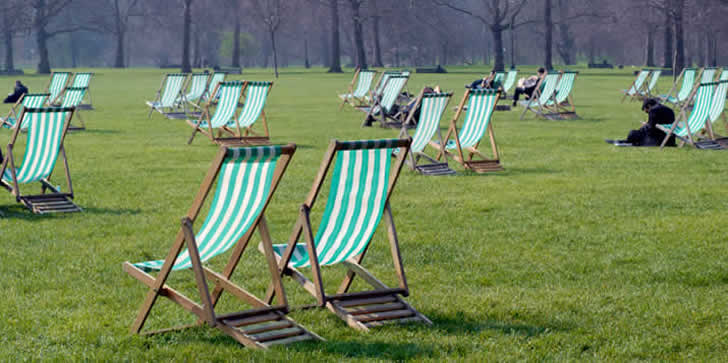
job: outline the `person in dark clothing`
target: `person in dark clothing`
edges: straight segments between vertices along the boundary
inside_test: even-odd
[[[9,94],[4,100],[4,103],[15,103],[20,99],[23,94],[27,94],[28,92],[28,88],[22,84],[20,80],[17,80],[16,83],[13,93]]]
[[[525,95],[528,99],[532,96],[540,80],[545,75],[545,69],[542,67],[538,69],[537,75],[528,77],[529,78],[519,80],[518,85],[514,91],[513,102],[513,106],[515,107],[521,95]]]
[[[495,79],[496,74],[496,70],[494,69],[486,76],[481,79],[474,80],[470,85],[466,85],[466,87],[474,90],[481,89],[498,89],[502,87],[501,81]]]
[[[642,127],[636,130],[631,130],[625,140],[607,140],[607,142],[620,146],[660,146],[667,135],[656,126],[662,124],[672,125],[675,120],[675,116],[673,110],[661,104],[655,98],[648,98],[643,103],[642,110],[648,114],[648,121],[642,123]],[[675,136],[671,135],[664,146],[676,147]]]

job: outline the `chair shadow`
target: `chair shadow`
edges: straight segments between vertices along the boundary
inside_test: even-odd
[[[442,330],[446,333],[452,335],[471,335],[483,331],[494,331],[509,335],[518,335],[526,337],[533,337],[541,335],[550,331],[560,331],[569,330],[571,327],[547,326],[537,324],[517,323],[511,323],[502,321],[487,317],[482,318],[473,316],[469,316],[461,312],[457,312],[454,317],[431,312],[428,316],[433,322],[435,328]]]
[[[141,213],[141,209],[135,208],[134,209],[124,208],[113,209],[107,208],[96,208],[92,207],[84,208],[82,205],[81,207],[85,213],[104,215],[112,215],[116,216],[127,215],[137,215]]]
[[[130,209],[122,208],[118,209],[96,208],[86,208],[82,205],[78,205],[82,210],[81,212],[65,213],[33,214],[28,208],[19,203],[15,205],[4,205],[0,206],[0,219],[11,219],[36,220],[51,218],[59,218],[70,217],[74,215],[87,213],[91,214],[120,216],[125,215],[136,215],[141,213],[141,209]]]
[[[98,129],[85,129],[87,130],[74,131],[74,133],[81,133],[102,134],[119,134],[122,132],[118,130]]]

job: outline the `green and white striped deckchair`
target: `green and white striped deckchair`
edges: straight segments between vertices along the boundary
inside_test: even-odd
[[[81,126],[76,126],[70,125],[69,130],[85,130],[85,122],[77,108],[80,105],[84,98],[87,90],[86,88],[72,88],[70,87],[65,90],[63,94],[63,98],[61,103],[61,107],[68,108],[76,108],[76,117],[79,119]]]
[[[47,87],[47,91],[50,95],[48,102],[49,105],[56,104],[63,91],[64,91],[71,77],[71,72],[52,72],[51,77],[49,83]]]
[[[512,69],[507,72],[507,74],[506,78],[503,84],[503,92],[505,93],[509,92],[511,88],[512,88],[516,81],[518,71],[514,69]]]
[[[409,152],[407,164],[413,170],[425,175],[445,175],[454,174],[455,171],[449,168],[446,155],[443,162],[436,160],[428,155],[424,152],[427,145],[433,141],[433,137],[437,134],[437,139],[433,147],[442,155],[445,147],[440,130],[440,120],[453,93],[424,93],[424,88],[419,95],[413,108],[414,109],[420,108],[420,113],[414,135],[412,137],[412,142]],[[406,120],[403,124],[399,136],[401,138],[408,138],[409,134],[407,125],[414,123],[414,112],[410,112]],[[423,164],[419,163],[424,158],[427,163]]]
[[[387,126],[387,119],[391,119],[397,121],[392,113],[395,104],[400,94],[404,88],[409,78],[408,76],[394,75],[387,76],[388,77],[382,93],[375,98],[372,106],[368,108],[363,108],[367,111],[367,115],[363,121],[362,126],[367,126],[371,119],[379,121],[381,126],[383,127]],[[378,120],[374,116],[381,116]],[[397,126],[400,126],[400,122],[396,122]]]
[[[412,140],[402,139],[339,142],[335,140],[331,143],[312,188],[300,210],[299,217],[287,244],[274,245],[274,251],[279,262],[278,269],[280,276],[290,276],[317,299],[319,306],[325,306],[353,328],[366,331],[370,328],[388,322],[418,321],[431,324],[429,320],[404,301],[400,296],[408,296],[409,291],[402,263],[396,230],[392,216],[389,199],[394,188]],[[375,232],[380,224],[382,217],[386,222],[391,251],[399,286],[391,289],[375,277],[361,265]],[[349,270],[336,294],[328,294],[324,288],[321,267],[340,264]],[[335,158],[326,206],[315,234],[310,219],[310,213],[321,189]],[[357,292],[349,292],[355,274],[372,286],[373,290]],[[313,281],[309,280],[298,268],[311,268]],[[277,293],[270,287],[266,299],[270,302]],[[392,162],[391,154],[398,147],[401,151]],[[304,242],[297,243],[302,236]]]
[[[88,110],[93,109],[92,100],[90,89],[90,81],[94,74],[90,72],[80,72],[75,74],[71,83],[70,88],[86,88],[85,96],[83,97],[88,98],[88,102],[86,103],[81,102],[76,108],[79,109],[86,109]]]
[[[695,143],[697,147],[705,149],[724,149],[728,148],[728,138],[722,137],[717,137],[713,129],[713,125],[721,118],[726,122],[725,112],[726,97],[728,93],[728,80],[721,80],[716,83],[715,91],[713,95],[708,115],[710,122],[707,123],[710,140]]]
[[[213,100],[209,101],[203,108],[202,113],[196,121],[187,120],[187,123],[194,128],[193,133],[187,143],[191,144],[198,132],[202,133],[208,136],[212,142],[217,142],[217,138],[214,134],[214,129],[220,129],[232,133],[232,130],[227,129],[230,123],[235,117],[236,111],[245,86],[245,82],[239,81],[233,81],[229,82],[221,82],[215,90],[215,93],[220,95],[213,114],[210,109],[213,105]]]
[[[17,123],[20,118],[20,113],[22,109],[33,108],[40,108],[44,106],[49,98],[50,94],[46,93],[40,93],[38,94],[23,94],[21,98],[12,107],[6,118],[0,120],[0,126],[7,128],[13,128]],[[27,129],[27,121],[20,126],[23,130]]]
[[[286,317],[288,305],[276,264],[269,232],[264,213],[295,151],[295,145],[246,148],[240,147],[230,148],[222,146],[214,160],[187,215],[182,220],[181,227],[166,259],[134,263],[124,262],[123,269],[150,289],[131,328],[132,333],[139,334],[157,298],[163,296],[195,315],[199,320],[219,329],[247,347],[265,349],[271,345],[320,338]],[[234,283],[230,279],[256,229],[260,233],[271,280],[278,297],[276,306],[271,305]],[[171,272],[191,269],[194,273],[200,297],[199,303],[171,288],[166,282]],[[214,309],[224,290],[251,305],[252,309],[245,311],[220,315]],[[203,265],[216,256],[233,249],[223,273],[214,271]],[[195,234],[193,226],[217,178],[217,184],[209,210],[203,224]],[[153,271],[159,271],[155,278],[147,273]],[[215,284],[210,294],[208,282]]]
[[[500,159],[491,122],[500,94],[497,90],[476,90],[466,89],[465,95],[458,106],[445,138],[445,150],[436,156],[438,160],[446,153],[469,170],[479,173],[483,173],[503,170]],[[479,150],[479,146],[487,130],[493,156],[491,159]],[[458,129],[457,123],[464,110],[466,113],[462,128]],[[472,160],[475,155],[479,156],[482,160]],[[431,142],[432,147],[438,147],[438,145]],[[464,150],[468,155],[466,156]]]
[[[579,117],[575,111],[575,104],[572,97],[573,89],[578,72],[570,71],[562,71],[559,81],[556,87],[555,93],[553,98],[548,100],[545,105],[546,112],[541,115],[544,117],[553,120],[578,119]]]
[[[718,68],[714,67],[706,67],[702,69],[702,74],[700,78],[701,79],[700,83],[707,83],[714,82],[716,81],[715,77],[718,70]]]
[[[656,90],[655,88],[661,76],[662,70],[656,69],[651,71],[650,80],[647,86],[644,90],[639,91],[639,99],[644,100],[642,99],[653,97]]]
[[[719,81],[728,80],[728,68],[724,68],[720,74],[719,79]]]
[[[696,140],[697,133],[704,129],[708,123],[714,90],[717,83],[712,82],[700,84],[692,93],[690,97],[696,99],[690,114],[686,119],[687,111],[690,107],[686,104],[684,104],[678,116],[672,125],[666,124],[662,125],[658,124],[657,127],[665,132],[666,136],[661,145],[661,149],[666,144],[671,135],[678,137],[682,142],[686,142],[694,145]]]
[[[226,72],[217,71],[213,73],[207,86],[206,92],[203,94],[202,99],[204,101],[216,101],[219,96],[218,94],[214,93],[215,89],[220,83],[225,82],[227,74]]]
[[[21,168],[16,168],[16,159],[13,151],[21,128],[15,127],[10,141],[8,145],[8,153],[0,168],[0,184],[13,194],[18,202],[22,203],[34,213],[40,214],[60,212],[74,212],[82,210],[72,202],[74,195],[64,145],[64,140],[74,112],[73,108],[25,108],[21,114],[21,124],[27,124],[27,140]],[[62,159],[69,193],[62,193],[59,187],[54,185],[49,179],[60,155]],[[42,185],[41,194],[35,195],[23,194],[20,189],[20,184],[26,184],[38,182]],[[46,194],[47,189],[52,192]]]
[[[629,89],[621,90],[624,95],[621,102],[623,103],[626,98],[630,96],[630,101],[631,101],[638,97],[639,93],[643,90],[644,83],[651,71],[647,69],[642,69],[638,74],[635,80]]]
[[[383,71],[378,80],[377,84],[375,88],[371,93],[369,101],[372,102],[377,97],[382,94],[387,83],[388,83],[389,77],[394,76],[401,76],[404,74],[399,71]]]
[[[273,82],[258,81],[256,82],[247,82],[244,91],[245,101],[237,119],[230,124],[229,128],[236,128],[237,134],[230,138],[226,139],[227,141],[242,142],[246,144],[268,144],[270,140],[269,130],[264,109],[268,96],[273,86]],[[253,125],[261,118],[262,132],[254,132]]]
[[[355,107],[357,107],[365,105],[365,99],[372,85],[374,77],[377,72],[373,70],[361,70],[357,69],[353,78],[348,87],[348,92],[344,94],[340,94],[338,97],[342,99],[342,103],[340,109],[347,103]],[[356,88],[353,87],[356,81]],[[356,101],[356,105],[351,102]]]
[[[696,77],[697,69],[693,68],[684,68],[668,94],[659,96],[663,102],[668,102],[681,107],[683,103],[689,101],[689,97],[693,92],[695,88],[694,85]],[[682,80],[682,84],[680,89],[675,95],[674,93],[677,89],[677,85],[680,80]]]
[[[527,111],[531,111],[538,115],[543,115],[546,111],[545,107],[554,96],[557,85],[560,77],[560,73],[548,73],[540,79],[538,84],[532,95],[528,100],[519,102],[524,108],[524,109],[519,119],[523,119]]]
[[[207,73],[192,73],[187,92],[185,95],[185,101],[190,104],[198,108],[203,95],[205,93],[210,75]]]
[[[150,108],[149,117],[151,117],[152,112],[156,111],[170,119],[179,119],[186,118],[183,105],[184,95],[183,93],[188,74],[182,73],[176,74],[167,74],[165,77],[154,101],[147,101],[146,103]]]

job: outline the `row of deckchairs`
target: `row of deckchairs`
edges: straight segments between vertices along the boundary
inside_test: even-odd
[[[622,99],[622,103],[629,97],[630,101],[639,100],[647,98],[657,97],[657,84],[662,73],[662,69],[656,69],[652,70],[648,69],[642,69],[638,74],[635,80],[629,89],[623,90],[624,95]],[[646,83],[647,78],[649,78],[649,82]]]
[[[48,106],[52,106],[60,104],[63,96],[68,88],[85,88],[86,90],[82,99],[76,107],[79,109],[93,109],[90,88],[90,82],[94,74],[89,72],[81,72],[77,73],[67,72],[52,72],[50,78],[47,88],[48,97],[46,102]],[[85,102],[83,101],[87,98],[89,99]]]
[[[25,94],[13,105],[5,118],[0,118],[0,126],[6,128],[14,128],[19,120],[21,120],[20,115],[24,109],[31,109],[40,108],[45,106],[49,106],[49,101],[52,97],[50,93],[39,93],[37,94]],[[85,122],[82,117],[79,110],[82,109],[81,104],[88,92],[88,87],[66,87],[57,100],[59,103],[52,107],[72,108],[76,110],[75,113],[80,122],[80,126],[69,125],[69,130],[81,130],[85,129]],[[20,130],[26,131],[28,122],[20,123]]]
[[[140,334],[158,297],[165,297],[196,317],[196,326],[204,324],[218,329],[247,347],[265,349],[273,345],[323,339],[287,316],[291,309],[282,281],[288,278],[297,283],[315,299],[315,303],[300,308],[326,308],[355,329],[363,331],[388,323],[417,322],[431,324],[430,320],[402,299],[410,293],[403,265],[390,199],[412,140],[401,139],[331,142],[309,194],[299,210],[297,220],[287,243],[274,245],[265,212],[296,150],[295,144],[256,147],[222,146],[214,159],[165,259],[123,264],[123,269],[149,289],[130,331]],[[270,283],[265,296],[258,296],[233,281],[232,277],[256,230],[262,239],[258,247],[265,262]],[[383,219],[398,285],[390,288],[363,266],[363,260],[371,246],[373,237]],[[192,299],[167,283],[172,271],[192,270],[199,297]],[[342,266],[348,271],[334,293],[326,290],[327,266]],[[217,306],[224,292],[250,308],[237,312],[222,312]],[[310,217],[324,185],[328,185],[328,198],[316,229]],[[213,258],[229,251],[228,261],[220,273],[204,265]],[[368,290],[352,292],[352,284],[356,276],[372,287]],[[198,219],[216,180],[214,195],[205,219]],[[237,281],[244,281],[251,276],[238,276]],[[195,231],[195,221],[204,221]],[[390,157],[397,150],[401,150],[395,158]]]
[[[572,71],[563,71],[559,72],[545,72],[539,80],[532,96],[527,100],[519,102],[524,108],[519,119],[523,119],[529,111],[542,118],[546,119],[555,120],[578,119],[579,117],[576,113],[573,97],[573,90],[578,72]]]
[[[172,73],[165,76],[153,101],[147,101],[146,104],[150,107],[149,116],[155,111],[171,119],[186,119],[191,116],[199,116],[201,112],[201,106],[203,102],[214,102],[217,97],[215,90],[219,83],[224,82],[227,74],[224,72],[216,72],[210,73]]]

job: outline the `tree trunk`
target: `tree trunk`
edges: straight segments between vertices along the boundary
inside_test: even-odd
[[[191,13],[191,6],[192,0],[185,0],[184,17],[183,40],[183,45],[181,72],[186,73],[191,72],[190,55]]]
[[[668,14],[666,21],[664,31],[664,40],[665,44],[663,56],[663,68],[672,69],[673,63],[672,64],[673,52],[673,44],[672,19]]]
[[[673,9],[675,18],[674,20],[675,28],[675,45],[676,49],[675,68],[678,72],[682,70],[685,65],[684,41],[683,22],[683,0],[675,0]]]
[[[647,32],[646,47],[645,46],[646,52],[646,58],[645,63],[647,67],[655,67],[654,50],[654,43],[655,29],[652,27],[650,27]]]
[[[308,34],[306,34],[304,38],[304,52],[305,64],[305,68],[308,69],[311,67],[310,59],[309,59],[308,40]]]
[[[516,67],[516,38],[515,29],[511,28],[510,32],[511,44],[511,69],[515,69]]]
[[[320,40],[321,44],[320,51],[320,63],[325,67],[330,67],[330,51],[329,47],[330,43],[326,32],[322,30],[320,33]]]
[[[373,24],[374,51],[374,67],[383,67],[383,63],[381,54],[380,31],[380,16],[376,0],[370,0],[370,5],[372,10],[373,16],[372,22]]]
[[[565,65],[570,65],[574,64],[573,57],[574,44],[575,42],[570,31],[568,23],[564,20],[569,18],[569,7],[566,0],[558,0],[559,12],[562,20],[557,27],[559,27],[560,41],[557,47],[559,54]]]
[[[332,30],[331,35],[331,58],[330,67],[328,71],[330,73],[342,73],[340,55],[340,44],[339,25],[338,4],[338,0],[330,0],[331,12]]]
[[[361,69],[367,69],[366,52],[365,52],[363,36],[362,21],[360,14],[360,7],[361,5],[360,0],[350,0],[352,11],[352,19],[354,26],[354,40],[357,57],[357,67]]]
[[[78,43],[76,36],[76,33],[70,33],[69,36],[70,49],[71,67],[74,68],[78,67],[78,54],[79,50]]]
[[[39,63],[37,69],[37,73],[42,74],[49,74],[51,71],[49,60],[47,45],[47,41],[48,37],[43,24],[36,26],[36,38],[39,56]]]
[[[13,35],[12,31],[7,27],[4,33],[4,39],[6,47],[5,58],[5,68],[10,71],[14,69],[13,44]]]
[[[493,68],[498,71],[503,71],[505,67],[504,64],[503,43],[502,34],[502,27],[498,24],[491,27],[494,43],[493,47],[494,51],[495,59]]]
[[[593,34],[590,38],[589,45],[589,63],[591,64],[595,64],[596,62],[596,55],[595,38]]]
[[[273,56],[274,69],[275,77],[277,78],[279,77],[278,68],[277,52],[276,48],[275,37],[275,31],[271,30],[272,31],[269,31],[271,39],[271,45]]]
[[[552,60],[552,41],[553,33],[552,35],[553,24],[551,14],[551,0],[545,0],[544,27],[545,25],[545,54],[544,67],[548,70],[553,69]]]
[[[240,15],[238,10],[235,17],[235,23],[233,40],[233,44],[232,61],[231,63],[232,67],[240,67],[240,36],[241,30]],[[238,1],[235,2],[238,4]]]
[[[116,42],[116,48],[114,66],[116,68],[124,68],[124,51],[125,33],[123,28],[120,10],[119,4],[119,0],[115,0],[114,5],[115,30]]]

